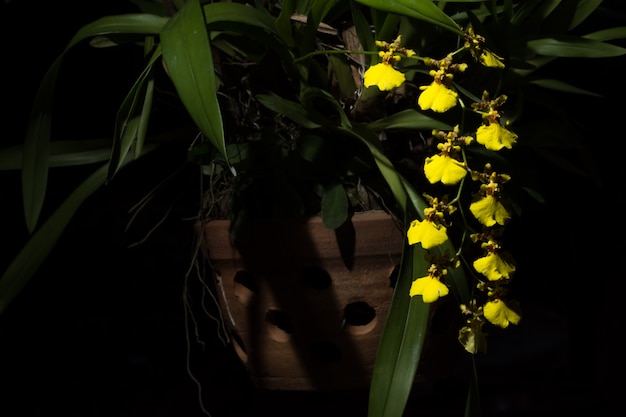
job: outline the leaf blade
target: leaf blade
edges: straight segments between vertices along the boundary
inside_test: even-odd
[[[457,34],[463,34],[458,24],[431,1],[401,0],[357,0],[358,2],[370,7],[387,12],[414,18],[432,23]]]
[[[168,72],[173,82],[179,96],[194,121],[209,141],[222,155],[226,157],[226,149],[222,117],[217,95],[217,83],[209,38],[202,9],[198,0],[187,1],[183,8],[168,22],[161,32],[162,55],[167,67]]]
[[[561,35],[545,38],[535,39],[528,41],[527,46],[531,51],[541,55],[557,57],[584,58],[599,58],[614,57],[626,54],[626,49],[621,47],[592,39],[565,35]]]

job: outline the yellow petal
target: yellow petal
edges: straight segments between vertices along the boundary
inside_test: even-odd
[[[448,294],[449,290],[446,285],[442,283],[439,279],[428,276],[414,280],[412,283],[409,294],[411,297],[417,295],[422,295],[424,303],[431,303],[435,301],[440,297],[442,297]]]
[[[418,99],[418,104],[422,110],[426,110],[430,109],[436,112],[444,112],[455,106],[457,101],[458,96],[456,92],[448,88],[440,83],[434,82],[426,87],[420,87],[424,90],[420,95]]]
[[[446,185],[453,185],[458,183],[464,178],[467,172],[464,164],[457,160],[446,155],[435,155],[427,158],[426,157],[424,169],[425,175],[431,184],[440,181]]]
[[[471,203],[470,210],[475,217],[484,225],[490,227],[497,223],[497,224],[504,225],[510,218],[510,214],[501,202],[491,195],[487,195],[475,202]]]
[[[481,64],[488,67],[499,68],[504,68],[505,66],[503,62],[502,63],[503,58],[499,56],[488,50],[483,50],[483,53],[480,55],[479,60]]]
[[[488,125],[482,125],[477,129],[476,138],[477,142],[485,146],[487,149],[497,151],[503,148],[511,149],[516,142],[518,137],[517,135],[498,123],[492,123]]]
[[[391,65],[384,63],[380,63],[369,67],[367,71],[364,74],[364,86],[369,87],[375,85],[382,91],[390,90],[403,84],[405,80],[405,75],[401,72],[395,69]]]
[[[439,245],[448,240],[447,234],[445,226],[436,224],[427,220],[420,221],[415,220],[411,223],[407,233],[408,243],[412,245],[420,242],[425,250]]]
[[[507,306],[508,305],[501,300],[498,299],[490,301],[485,304],[483,311],[484,316],[488,321],[497,326],[504,328],[508,327],[509,323],[518,324],[521,318],[520,315]]]
[[[511,273],[515,271],[515,266],[511,265],[504,260],[496,253],[491,253],[486,256],[478,259],[474,261],[473,266],[477,271],[485,276],[491,281],[495,281],[504,278],[509,278]]]

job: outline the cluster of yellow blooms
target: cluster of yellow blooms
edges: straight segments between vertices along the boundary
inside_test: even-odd
[[[464,224],[472,242],[481,246],[484,256],[474,260],[472,266],[478,275],[476,288],[483,294],[484,303],[480,303],[474,298],[466,304],[461,305],[462,312],[467,318],[466,325],[459,331],[459,340],[468,352],[475,353],[486,349],[485,335],[481,330],[486,321],[503,328],[519,322],[521,318],[517,303],[506,299],[506,287],[516,269],[511,256],[503,250],[499,238],[502,234],[503,226],[511,219],[511,212],[502,193],[503,185],[510,180],[509,175],[495,172],[488,162],[481,172],[470,169],[465,158],[464,149],[474,141],[492,151],[499,151],[504,148],[509,149],[517,142],[517,135],[501,122],[501,113],[498,109],[505,103],[507,97],[502,95],[491,101],[488,92],[483,92],[482,101],[471,105],[471,110],[482,116],[482,123],[475,131],[464,135],[459,124],[450,132],[433,131],[439,153],[425,159],[424,173],[429,183],[462,187],[467,176],[480,185],[468,208],[482,229],[475,233],[469,224]],[[370,67],[364,74],[364,86],[378,86],[381,91],[390,90],[403,84],[406,76],[393,66],[403,57],[418,59],[431,69],[429,73],[433,80],[430,85],[419,87],[421,91],[417,103],[422,110],[442,113],[454,108],[461,99],[453,84],[454,74],[466,71],[468,64],[454,62],[460,51],[469,51],[476,62],[489,67],[504,68],[503,59],[484,47],[485,39],[477,35],[469,28],[462,48],[440,60],[416,57],[414,51],[400,47],[400,36],[392,43],[376,42],[383,50],[379,54],[383,61]],[[457,208],[462,209],[458,197],[451,201],[425,195],[430,206],[424,210],[424,219],[412,221],[407,232],[408,244],[419,244],[428,251],[448,241],[449,217]],[[425,303],[433,303],[450,292],[444,280],[448,269],[460,267],[460,251],[453,258],[427,254],[430,265],[426,276],[415,279],[410,289],[410,296],[421,295]]]

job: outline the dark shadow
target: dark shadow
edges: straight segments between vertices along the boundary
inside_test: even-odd
[[[341,256],[347,268],[351,270],[354,264],[354,253],[356,241],[356,233],[352,221],[348,220],[335,230],[335,233]]]

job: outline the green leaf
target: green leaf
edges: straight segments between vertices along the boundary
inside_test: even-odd
[[[339,117],[341,126],[347,128],[351,128],[351,123],[343,108],[337,99],[327,91],[316,87],[304,87],[300,95],[300,100],[305,108],[309,109],[310,114],[319,121],[324,124],[326,123],[325,118],[314,109],[322,107],[326,110],[322,111],[326,114],[329,108],[333,108]]]
[[[285,44],[292,48],[296,47],[297,44],[293,36],[292,30],[291,17],[295,10],[296,4],[295,0],[283,0],[281,11],[275,22],[276,31]]]
[[[278,96],[261,94],[256,96],[256,98],[261,104],[277,113],[284,115],[303,127],[313,129],[318,128],[322,126],[319,115],[316,115],[310,112],[299,103],[284,99]]]
[[[233,2],[215,2],[203,6],[204,8],[205,21],[209,30],[222,30],[226,28],[236,28],[237,33],[243,30],[241,24],[259,28],[269,33],[278,35],[275,22],[269,15],[258,9]],[[236,26],[232,26],[233,22]]]
[[[135,14],[127,14],[106,16],[99,19],[82,27],[71,40],[66,50],[73,46],[77,43],[96,36],[102,36],[115,34],[158,35],[169,20],[169,18],[150,14],[137,13]]]
[[[409,297],[410,286],[414,278],[426,274],[429,264],[424,256],[426,252],[420,245],[409,246],[408,242],[403,249],[401,265],[389,312],[380,339],[370,390],[369,410],[368,417],[402,417],[420,359],[428,323],[429,306],[423,302],[422,297]],[[423,211],[427,204],[409,182],[401,176],[390,161],[381,151],[372,132],[360,125],[355,125],[353,130],[338,128],[345,134],[349,134],[363,142],[369,149],[380,171],[390,188],[394,197],[403,211],[406,224],[414,217],[423,218]],[[447,277],[458,302],[467,302],[470,293],[463,268],[449,268]],[[449,241],[434,251],[450,256],[456,252]]]
[[[315,50],[317,42],[317,34],[318,28],[323,19],[330,10],[335,2],[335,0],[316,0],[311,4],[311,8],[307,14],[307,23],[302,28],[302,35],[298,42],[298,47],[302,54],[305,54]]]
[[[557,7],[561,0],[526,0],[526,1],[519,3],[515,10],[515,12],[511,18],[511,24],[515,26],[517,25],[521,28],[523,26],[526,31],[530,26],[534,27],[537,22],[541,22],[545,20],[550,13]]]
[[[300,157],[314,165],[321,167],[328,167],[335,168],[337,165],[337,161],[336,156],[332,149],[323,138],[317,135],[309,134],[301,134],[297,140],[296,145],[296,151]]]
[[[458,24],[431,1],[415,0],[357,0],[358,2],[373,8],[387,12],[414,18],[432,23],[457,34],[463,34]]]
[[[24,151],[22,163],[22,192],[25,220],[28,231],[31,232],[36,228],[43,205],[47,187],[49,157],[52,102],[58,74],[62,60],[62,55],[54,61],[54,62],[46,73],[41,83],[30,115],[24,145]]]
[[[193,120],[210,142],[222,155],[226,156],[225,141],[222,118],[219,103],[217,97],[217,84],[211,48],[202,8],[198,0],[189,0],[177,14],[173,16],[161,32],[162,54],[169,74],[180,98]]]
[[[556,9],[552,11],[546,22],[546,27],[554,28],[558,28],[564,31],[572,30],[583,22],[599,7],[603,0],[579,0],[575,1],[565,1],[561,2]]]
[[[352,69],[347,59],[343,56],[338,56],[333,54],[329,54],[328,57],[333,74],[338,85],[340,97],[350,97],[356,89],[355,80],[353,76]]]
[[[83,165],[107,161],[110,157],[111,149],[111,139],[103,139],[101,140],[85,140],[63,141],[54,141],[50,143],[50,149],[48,162],[49,167],[59,167]],[[21,162],[23,155],[23,144],[2,149],[0,153],[0,170],[20,170],[22,166]]]
[[[569,84],[557,79],[538,79],[529,81],[531,84],[539,86],[543,88],[570,93],[587,95],[591,96],[600,97],[601,95],[592,92]]]
[[[527,47],[534,52],[541,55],[560,57],[602,58],[607,57],[613,57],[626,54],[626,49],[621,47],[590,39],[566,35],[560,35],[547,38],[537,39],[528,41]]]
[[[0,314],[4,311],[32,277],[45,260],[77,210],[86,199],[105,184],[108,164],[99,167],[78,186],[31,237],[8,267],[0,279]],[[181,134],[189,134],[188,128],[164,133],[153,138],[152,142],[143,148],[142,156],[156,149],[162,144],[178,139]],[[67,142],[61,142],[54,145],[53,150],[60,152],[64,155],[68,155],[67,148],[75,150],[90,147]],[[122,166],[130,163],[133,159],[127,158]],[[94,146],[101,145],[103,141],[95,141]]]
[[[367,128],[372,130],[413,129],[431,129],[448,130],[452,128],[450,125],[430,117],[422,112],[415,109],[407,109],[398,112],[388,117],[383,118],[367,124]]]
[[[131,148],[135,145],[136,149],[135,155],[138,156],[141,152],[141,146],[144,141],[150,114],[153,86],[153,80],[151,76],[153,65],[161,56],[161,49],[157,48],[151,57],[148,63],[140,75],[123,101],[117,113],[111,156],[111,162],[109,168],[108,179],[111,179],[118,170],[122,162],[126,157]]]
[[[0,314],[5,311],[8,306],[19,293],[43,262],[52,249],[76,211],[87,197],[91,195],[105,183],[107,167],[105,164],[97,170],[81,183],[48,219],[32,237],[14,259],[0,280]]]
[[[323,190],[321,204],[321,214],[324,225],[330,229],[335,229],[342,225],[348,218],[348,211],[349,207],[348,200],[344,187],[340,182],[333,182]]]
[[[621,27],[616,27],[605,29],[588,34],[583,36],[584,38],[591,39],[599,41],[607,41],[619,39],[626,39],[626,26],[619,26]]]
[[[424,256],[426,252],[420,245],[409,246],[407,242],[403,251],[398,279],[394,290],[391,304],[379,342],[370,388],[368,417],[402,417],[411,390],[423,347],[427,329],[430,306],[422,301],[422,297],[409,297],[409,291],[413,278],[427,274],[429,265]]]
[[[24,211],[27,229],[31,232],[36,228],[45,197],[48,174],[51,119],[50,118],[53,97],[58,75],[65,53],[75,45],[92,37],[116,33],[157,34],[161,29],[168,19],[163,17],[141,14],[128,14],[124,15],[105,17],[84,26],[77,32],[67,45],[64,50],[51,65],[41,82],[31,112],[24,144],[24,151],[22,173],[22,188]]]
[[[280,60],[285,66],[290,75],[297,79],[301,76],[290,64],[295,60],[289,48],[289,40],[283,41],[280,35],[289,36],[278,32],[275,19],[264,11],[237,3],[231,2],[217,2],[204,5],[205,20],[209,31],[223,31],[231,34],[244,36],[245,42],[249,43],[251,39],[257,42],[262,43],[276,52]]]
[[[357,36],[363,50],[368,51],[375,51],[378,49],[375,43],[374,35],[371,30],[370,23],[366,17],[361,6],[352,0],[350,3],[351,7],[351,14]],[[370,61],[369,56],[365,60]]]

